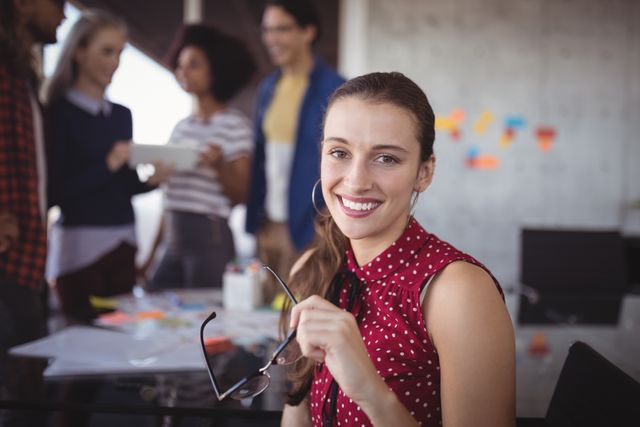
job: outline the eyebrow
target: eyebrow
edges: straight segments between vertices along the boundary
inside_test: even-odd
[[[389,150],[396,151],[404,153],[409,153],[405,148],[395,145],[389,144],[379,144],[372,147],[375,150]],[[339,137],[328,137],[323,140],[323,142],[335,142],[350,145],[349,141],[343,138]]]

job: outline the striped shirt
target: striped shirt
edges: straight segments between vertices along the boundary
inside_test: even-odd
[[[220,146],[225,162],[230,162],[244,155],[250,155],[253,148],[253,140],[251,126],[247,117],[239,111],[234,109],[227,109],[215,114],[205,121],[198,119],[194,116],[187,117],[178,123],[172,133],[169,144],[176,145],[191,145],[203,150],[211,143]],[[216,172],[213,168],[199,166],[189,171],[176,171],[165,184],[164,203],[165,209],[196,213],[227,218],[231,209],[231,202],[224,193]]]

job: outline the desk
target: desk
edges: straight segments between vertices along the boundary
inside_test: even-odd
[[[572,343],[579,340],[588,344],[636,380],[640,381],[640,295],[626,295],[623,300],[618,324],[614,326],[574,325],[515,325],[516,341],[517,395],[517,413],[519,417],[544,417],[569,348]],[[549,350],[546,354],[534,355],[528,350],[535,335],[543,338]],[[512,319],[517,319],[517,296],[507,295],[507,301]]]
[[[7,407],[37,409],[50,412],[59,411],[121,414],[126,420],[135,419],[135,421],[113,421],[121,427],[128,425],[146,425],[139,419],[145,415],[149,425],[157,425],[158,416],[175,417],[199,417],[210,420],[232,419],[231,425],[240,425],[240,419],[255,425],[278,425],[285,387],[284,372],[276,365],[271,372],[273,381],[267,391],[251,402],[240,403],[229,399],[221,403],[216,401],[204,369],[185,369],[178,373],[169,371],[155,372],[151,369],[124,373],[61,375],[50,375],[45,378],[44,396],[17,402],[0,402],[0,406]],[[540,325],[516,326],[517,417],[539,418],[544,416],[569,347],[576,340],[584,341],[636,379],[640,379],[640,295],[628,295],[624,300],[618,326],[560,326]],[[532,356],[528,350],[532,337],[542,332],[550,351],[542,356]],[[516,319],[517,297],[507,295],[507,301],[512,317]],[[138,301],[130,297],[121,300],[122,305],[146,303],[150,300]],[[219,304],[214,294],[212,304]],[[103,414],[92,417],[108,417]]]
[[[225,382],[225,372],[232,372],[234,364],[259,368],[275,343],[279,313],[268,310],[258,310],[254,312],[230,312],[220,308],[221,293],[216,290],[197,290],[138,296],[117,297],[117,308],[130,319],[104,329],[110,322],[104,320],[96,322],[102,327],[70,327],[43,340],[13,349],[13,353],[23,358],[27,356],[57,356],[44,371],[44,383],[39,391],[18,401],[0,401],[0,407],[43,412],[56,425],[174,425],[178,418],[183,426],[186,419],[199,420],[207,425],[222,421],[235,425],[257,419],[259,425],[278,425],[284,401],[285,374],[282,368],[275,366],[270,369],[272,379],[271,386],[255,399],[240,402],[229,399],[218,403],[205,369],[199,342],[199,327],[202,320],[214,309],[218,314],[214,325],[220,333],[251,346],[251,355],[241,348],[215,356],[213,364],[219,382]]]

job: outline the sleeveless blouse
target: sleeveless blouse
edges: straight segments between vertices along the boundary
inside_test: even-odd
[[[369,355],[380,376],[421,426],[441,426],[440,389],[440,369],[438,355],[429,337],[420,301],[421,292],[431,278],[454,261],[465,261],[482,268],[492,275],[481,263],[424,230],[416,220],[412,219],[400,238],[365,266],[358,266],[351,248],[346,251],[346,268],[357,276],[360,286],[351,311],[356,318],[360,332]],[[332,375],[326,367],[322,364],[316,367],[309,395],[310,409],[313,426],[323,427],[323,419],[330,409]],[[333,424],[339,426],[371,426],[369,419],[359,406],[338,389]],[[346,280],[339,293],[339,306],[345,310],[348,305],[351,284]],[[502,293],[496,279],[491,276],[496,284],[498,291]]]

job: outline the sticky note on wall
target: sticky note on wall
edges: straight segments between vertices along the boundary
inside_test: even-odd
[[[541,126],[536,129],[536,135],[538,142],[538,146],[540,150],[544,152],[548,152],[551,148],[553,143],[556,136],[556,131],[554,128],[546,126]]]
[[[481,135],[485,133],[488,127],[494,120],[494,116],[492,112],[488,110],[484,110],[474,124],[474,132],[479,135]]]
[[[465,115],[465,111],[461,108],[456,108],[447,116],[437,116],[435,119],[435,123],[434,125],[436,130],[449,132],[450,135],[453,140],[458,141],[461,136],[460,124],[464,121]]]
[[[467,156],[465,162],[466,166],[470,169],[484,169],[488,170],[495,169],[499,168],[500,164],[500,158],[494,155],[480,154],[480,149],[476,146],[472,146],[467,152]]]

